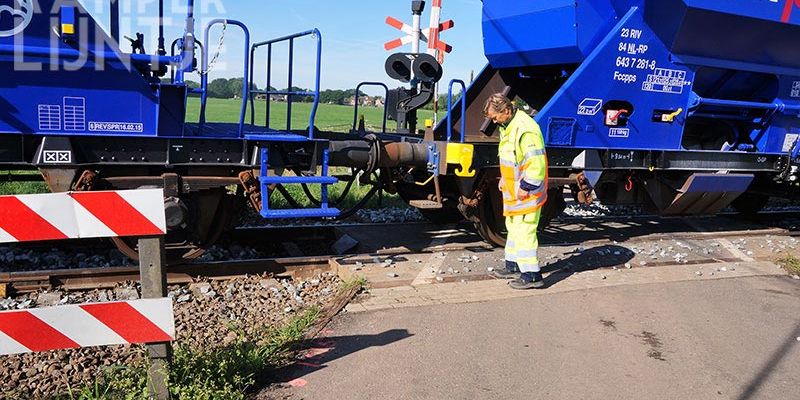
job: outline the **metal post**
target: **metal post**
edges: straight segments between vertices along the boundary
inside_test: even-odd
[[[252,60],[249,69],[249,73],[247,87],[252,88],[254,80],[255,59],[255,55],[256,47],[251,47],[250,54],[250,60]],[[249,98],[251,111],[250,114],[250,124],[255,127],[255,115],[256,111],[255,108],[254,93],[251,92]]]
[[[267,68],[266,91],[268,92],[266,96],[266,117],[265,126],[268,130],[270,127],[271,99],[271,94],[269,93],[273,90],[271,87],[271,75],[272,61],[271,57],[272,53],[272,44],[269,44],[267,54]]]
[[[111,36],[118,45],[120,42],[120,9],[119,0],[110,0],[110,16]]]
[[[165,246],[163,236],[142,238],[138,240],[140,263],[140,273],[142,298],[162,298],[167,296],[166,275],[164,268],[165,262]],[[172,356],[172,347],[170,342],[145,345],[149,353],[148,388],[151,399],[162,400],[169,400],[168,380],[169,376],[169,366]]]
[[[289,41],[288,68],[288,87],[287,92],[291,93],[294,91],[292,87],[293,85],[293,80],[294,40],[292,37]],[[286,130],[291,132],[291,128],[292,106],[292,94],[287,94],[287,119]]]
[[[425,5],[425,1],[412,1],[412,43],[411,41],[412,49],[412,53],[417,54],[419,53],[419,48],[421,32],[421,15],[424,10]]]
[[[421,37],[421,16],[424,10],[425,5],[425,1],[417,0],[412,0],[412,40],[411,42],[413,54],[419,54],[419,50]],[[414,89],[418,88],[419,85],[412,67],[411,76],[410,87]]]
[[[323,152],[322,173],[321,176],[326,177],[328,176],[329,168],[328,169],[329,161],[329,154],[330,150],[326,148]],[[321,208],[328,208],[328,203],[329,199],[328,198],[329,190],[327,184],[323,184],[321,187]]]
[[[438,122],[438,109],[439,103],[438,105],[439,95],[439,84],[437,81],[434,85],[434,90],[433,111],[433,121],[434,127]]]
[[[165,41],[164,24],[164,0],[159,0],[159,27],[158,50],[158,54],[164,56],[162,55],[166,55]]]

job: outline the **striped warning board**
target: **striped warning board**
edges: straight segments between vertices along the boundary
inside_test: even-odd
[[[169,342],[175,339],[175,328],[173,318],[172,300],[168,298],[160,298],[118,302],[72,305],[25,310],[0,312],[0,355],[4,355],[98,346]]]
[[[148,236],[163,235],[166,231],[166,225],[162,189],[149,189],[143,190],[94,192],[86,192],[9,196],[0,196],[0,243],[89,238]]]

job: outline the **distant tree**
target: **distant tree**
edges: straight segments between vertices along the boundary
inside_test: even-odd
[[[313,96],[295,95],[291,95],[292,102],[313,102],[314,98]],[[294,86],[293,86],[292,87],[288,89],[284,89],[284,91],[299,92],[307,92],[311,90]]]
[[[345,104],[347,100],[355,95],[355,91],[356,90],[352,89],[347,90],[326,90],[320,93],[320,101],[323,103],[334,104],[338,104],[340,105]],[[366,96],[365,92],[360,92],[360,97]]]
[[[234,78],[229,80],[228,79],[229,90],[233,93],[233,97],[237,97],[239,98],[243,97],[244,78]],[[254,82],[250,87],[251,90],[258,90],[258,87]]]
[[[211,82],[208,87],[208,92],[209,97],[218,98],[228,99],[233,98],[235,94],[231,87],[228,80],[224,78],[219,78]]]
[[[441,113],[441,111],[447,112],[447,95],[445,94],[439,96],[438,101],[438,109]],[[427,110],[434,110],[434,102],[432,101],[421,108]],[[453,93],[453,105],[455,105],[457,101],[461,98],[461,93]]]
[[[343,104],[343,98],[344,98],[342,90],[329,90],[331,89],[320,92],[320,102],[327,104]]]

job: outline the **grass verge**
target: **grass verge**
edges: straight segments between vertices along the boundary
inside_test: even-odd
[[[257,340],[245,338],[241,335],[235,343],[216,349],[198,349],[181,346],[175,348],[174,357],[170,369],[169,383],[171,398],[181,400],[244,400],[247,394],[259,385],[269,381],[267,374],[290,363],[293,352],[298,344],[302,342],[305,332],[316,322],[320,315],[319,308],[310,308],[280,328],[268,330]],[[146,366],[144,360],[140,365],[110,368],[93,384],[78,391],[71,391],[65,399],[76,400],[123,399],[137,399],[148,398]]]
[[[10,182],[4,181],[0,183],[0,195],[36,194],[47,193],[49,192],[47,185],[42,181],[26,181]],[[0,172],[0,176],[8,175],[7,176],[29,175],[33,177],[38,177],[39,173],[36,171],[16,171],[4,170]]]
[[[800,259],[792,255],[788,255],[777,260],[777,263],[785,269],[789,273],[795,275],[800,275]]]
[[[0,195],[9,195],[32,194],[50,193],[47,187],[43,182],[7,182],[5,183],[0,183]]]
[[[351,208],[363,199],[372,189],[372,185],[362,185],[356,182],[350,185],[350,189],[344,194],[348,182],[341,181],[329,187],[329,200],[333,206],[343,210]],[[377,209],[387,207],[405,208],[409,206],[398,194],[378,193],[373,195],[363,208],[368,209]],[[293,199],[302,207],[308,208],[316,206],[305,193],[301,185],[293,184],[283,186]],[[270,197],[270,207],[279,209],[284,208],[292,208],[290,204],[281,193],[274,191]],[[321,200],[321,185],[308,185],[309,190],[315,200]],[[349,168],[336,167],[331,169],[329,175],[347,175],[351,173]],[[317,171],[318,176],[322,171]]]

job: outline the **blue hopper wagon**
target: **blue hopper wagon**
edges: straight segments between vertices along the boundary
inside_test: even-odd
[[[800,48],[800,9],[794,1],[740,0],[551,0],[545,1],[483,0],[483,37],[487,66],[467,90],[464,103],[453,107],[449,122],[436,127],[437,138],[446,138],[448,129],[475,146],[473,167],[480,171],[473,188],[493,188],[499,173],[492,147],[499,137],[495,127],[481,115],[483,103],[490,94],[502,92],[530,107],[545,136],[550,164],[551,200],[545,214],[556,215],[562,211],[562,188],[568,184],[581,202],[589,200],[593,193],[607,204],[642,204],[664,215],[715,214],[731,205],[743,213],[753,213],[762,208],[770,197],[796,198],[800,192]],[[475,218],[479,230],[488,240],[503,244],[499,194],[478,192],[462,193],[461,209]]]

